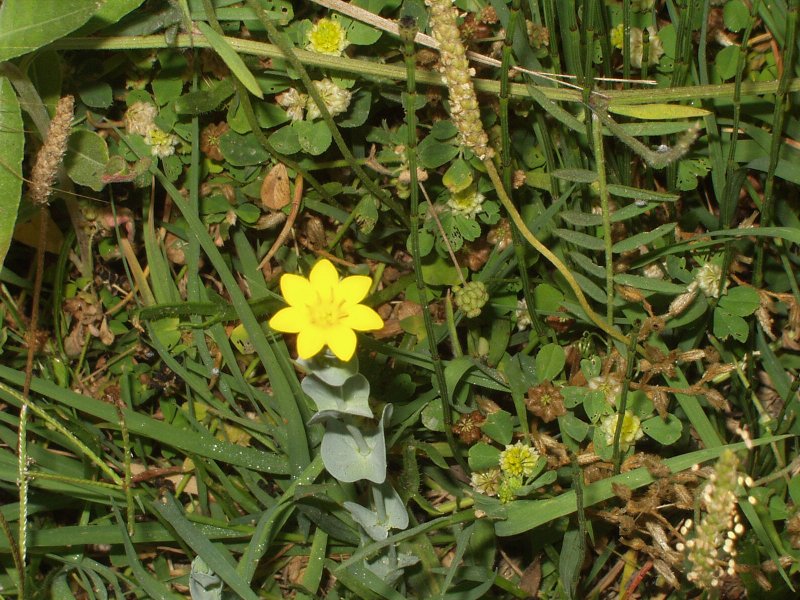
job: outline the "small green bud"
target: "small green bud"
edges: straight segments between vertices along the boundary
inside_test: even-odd
[[[455,302],[459,309],[463,311],[468,318],[473,318],[479,316],[483,306],[488,302],[489,296],[484,283],[479,281],[466,282],[463,286],[457,286],[452,289],[455,297]]]

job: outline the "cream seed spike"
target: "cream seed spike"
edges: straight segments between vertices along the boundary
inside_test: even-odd
[[[468,64],[465,51],[456,22],[457,12],[451,0],[425,0],[430,9],[430,25],[433,36],[439,44],[441,68],[450,96],[450,107],[453,121],[459,131],[462,143],[482,159],[500,200],[523,237],[559,271],[575,294],[577,300],[589,320],[613,338],[627,345],[631,341],[610,323],[606,323],[590,306],[574,276],[559,258],[538,240],[527,226],[506,192],[492,159],[494,153],[488,144],[488,138],[484,130],[471,78],[473,73]]]
[[[453,122],[458,130],[461,143],[482,160],[493,157],[493,150],[489,147],[488,138],[481,123],[479,106],[472,82],[474,71],[470,68],[457,24],[457,10],[453,5],[451,0],[425,0],[430,9],[430,24],[432,35],[439,45],[440,59],[440,71],[449,91],[450,111]]]

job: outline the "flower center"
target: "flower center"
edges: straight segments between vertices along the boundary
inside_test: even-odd
[[[336,298],[333,290],[330,290],[328,297],[318,293],[313,304],[309,305],[309,319],[314,326],[324,329],[329,329],[338,325],[347,317],[347,313],[344,300]]]

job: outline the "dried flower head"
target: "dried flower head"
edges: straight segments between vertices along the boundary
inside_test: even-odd
[[[530,388],[527,395],[526,404],[528,410],[547,423],[551,422],[566,413],[562,395],[559,387],[554,386],[551,382],[545,382],[537,386]]]
[[[518,441],[515,445],[507,445],[504,451],[500,455],[500,467],[505,476],[514,477],[527,477],[533,474],[539,454],[533,447]]]
[[[471,485],[476,492],[484,494],[488,496],[493,496],[497,495],[502,479],[502,475],[499,468],[492,468],[484,471],[474,472],[471,475]]]
[[[548,28],[531,21],[526,20],[526,30],[528,38],[533,48],[538,49],[544,47],[548,47],[550,42],[550,36]]]
[[[200,149],[204,154],[213,160],[220,161],[224,159],[223,155],[219,147],[220,137],[230,129],[229,125],[225,121],[220,123],[207,125],[201,132],[201,140]]]
[[[531,326],[532,322],[531,318],[525,298],[518,299],[515,311],[515,315],[517,323],[517,328],[519,332]]]
[[[720,284],[723,276],[722,269],[720,265],[712,262],[708,262],[694,272],[695,281],[700,290],[708,297],[716,298],[720,298]],[[727,289],[729,283],[727,278],[722,286],[723,295]]]
[[[332,80],[327,78],[313,82],[331,116],[335,116],[344,112],[348,109],[352,96],[351,92],[336,85]],[[313,120],[321,116],[320,110],[310,97],[307,103],[307,119]]]
[[[619,446],[622,451],[627,451],[635,442],[643,437],[644,433],[641,427],[641,422],[639,418],[630,411],[625,411],[619,441]],[[600,425],[600,429],[605,436],[606,442],[609,446],[613,444],[619,416],[617,413],[603,418]]]
[[[308,40],[307,49],[317,53],[332,56],[341,56],[344,50],[349,46],[349,42],[346,37],[346,33],[340,22],[336,19],[320,18],[313,26],[308,35]]]
[[[286,110],[287,114],[292,121],[296,121],[303,120],[304,111],[308,104],[308,96],[299,92],[294,88],[291,88],[276,96],[277,103]]]
[[[158,113],[158,109],[154,104],[147,102],[135,102],[126,111],[123,119],[128,133],[145,136],[155,125],[154,120]]]
[[[622,389],[622,383],[615,374],[609,374],[604,376],[598,376],[593,378],[588,382],[587,387],[592,390],[598,390],[603,393],[607,402],[611,405],[616,405],[617,399],[621,393]]]
[[[637,27],[630,27],[630,59],[631,65],[635,68],[641,68],[644,58],[644,35],[645,31]],[[657,65],[664,53],[663,44],[658,35],[655,27],[651,26],[646,29],[648,36],[648,65],[652,66]],[[612,46],[621,50],[624,48],[624,34],[623,25],[621,24],[612,30],[610,39]]]
[[[486,418],[481,412],[476,410],[461,416],[456,423],[452,426],[452,430],[464,444],[472,444],[478,441],[482,437],[481,425],[485,422]]]
[[[31,176],[30,198],[33,203],[39,205],[45,204],[52,191],[52,185],[67,148],[74,108],[74,96],[64,96],[58,101],[53,119],[52,118],[45,142],[38,152],[32,169]]]

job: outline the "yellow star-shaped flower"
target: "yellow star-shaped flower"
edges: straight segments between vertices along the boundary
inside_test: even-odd
[[[382,329],[384,322],[373,309],[359,303],[366,297],[371,285],[371,279],[366,276],[349,276],[340,280],[336,269],[328,259],[322,259],[315,264],[308,278],[292,274],[283,274],[280,280],[281,293],[289,306],[278,311],[269,321],[269,326],[274,330],[289,333],[298,333],[297,350],[300,358],[308,359],[316,355],[326,346],[342,361],[349,361],[355,352],[357,340],[354,331],[366,331]]]

